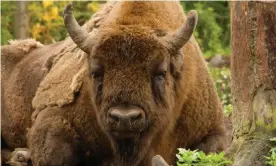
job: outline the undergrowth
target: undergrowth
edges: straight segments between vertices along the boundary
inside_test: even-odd
[[[266,165],[269,166],[276,166],[276,137],[275,137],[271,139],[270,140],[273,146],[270,151],[270,156],[265,156],[266,160]]]
[[[176,156],[178,160],[177,162],[177,166],[230,166],[232,162],[226,158],[224,152],[222,152],[218,154],[213,153],[206,155],[204,152],[195,150],[193,151],[180,148],[177,150],[179,151],[177,155]]]

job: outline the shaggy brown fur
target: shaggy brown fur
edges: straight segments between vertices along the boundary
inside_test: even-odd
[[[117,2],[109,13],[107,18],[103,19],[98,31],[94,33],[95,43],[91,52],[86,55],[77,49],[72,51],[61,51],[62,43],[55,46],[47,46],[33,51],[18,69],[12,83],[7,88],[17,88],[18,95],[6,90],[4,96],[15,96],[13,100],[8,97],[4,98],[6,108],[6,112],[10,111],[11,121],[7,121],[14,126],[1,131],[6,132],[20,128],[16,133],[18,137],[11,138],[12,133],[6,133],[5,138],[11,142],[16,138],[22,142],[23,129],[30,126],[31,111],[29,106],[31,98],[36,94],[32,104],[35,109],[33,116],[33,124],[28,133],[28,145],[32,154],[32,159],[35,165],[75,165],[79,164],[94,165],[118,166],[139,165],[143,166],[151,164],[151,158],[158,153],[170,164],[175,163],[176,148],[198,148],[206,152],[218,152],[225,149],[225,129],[223,121],[223,115],[216,91],[197,43],[193,37],[186,43],[182,49],[173,51],[168,50],[169,46],[162,42],[162,36],[175,31],[185,22],[186,18],[181,7],[178,2]],[[131,139],[119,140],[114,138],[109,131],[109,127],[106,121],[108,108],[125,103],[139,106],[145,111],[147,119],[147,128]],[[52,67],[42,81],[41,67],[47,58],[52,56],[50,50],[58,50],[60,56],[56,56],[46,66]],[[42,50],[48,50],[49,55],[39,62],[40,67],[33,71],[31,57],[42,55]],[[91,64],[104,66],[104,77],[91,77]],[[163,79],[159,77],[158,68],[164,64],[167,71]],[[33,92],[26,95],[20,92],[27,92],[26,87]],[[25,72],[31,73],[26,77]],[[27,96],[29,100],[22,100]],[[19,100],[17,96],[24,98]],[[23,143],[15,146],[23,146]],[[21,107],[16,107],[22,103]],[[11,101],[18,104],[12,104]]]
[[[33,49],[28,52],[20,52],[20,48],[15,44],[8,45],[1,48],[1,72],[2,76],[1,97],[1,132],[2,136],[1,139],[2,145],[6,143],[6,147],[2,146],[1,149],[5,148],[9,148],[11,151],[15,148],[26,147],[27,140],[26,139],[26,129],[32,125],[31,116],[33,111],[31,102],[35,94],[36,90],[44,76],[45,72],[42,67],[42,66],[45,61],[53,52],[48,50],[56,49],[61,45],[58,43],[53,45],[49,46],[38,47]],[[21,41],[27,43],[30,41]]]
[[[1,46],[1,80],[2,84],[1,89],[1,145],[1,149],[4,153],[2,154],[8,157],[2,157],[2,163],[6,163],[5,158],[8,159],[10,154],[12,155],[11,151],[18,147],[27,147],[27,139],[26,137],[27,129],[31,127],[32,121],[35,118],[38,111],[34,112],[32,105],[32,100],[39,85],[45,76],[50,72],[51,68],[55,66],[63,56],[75,54],[76,46],[69,37],[65,40],[55,44],[43,46],[42,44],[32,39],[18,40],[11,41],[9,45],[5,45]],[[88,21],[84,26],[89,31],[91,31],[99,26],[112,8],[113,2],[107,4]],[[76,76],[75,80],[71,87],[75,91],[63,91],[65,95],[72,96],[80,86],[78,83],[79,76]],[[66,101],[72,102],[72,98]],[[64,101],[63,104],[69,104]],[[73,76],[74,75],[68,75],[68,77]],[[51,104],[47,103],[48,107]]]

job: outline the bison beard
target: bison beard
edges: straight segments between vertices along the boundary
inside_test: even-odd
[[[123,165],[131,165],[133,162],[139,160],[136,157],[138,152],[140,151],[139,147],[137,147],[137,143],[140,143],[139,138],[135,138],[133,139],[127,139],[119,140],[115,141],[117,142],[118,155],[119,153],[121,163],[126,163]]]
[[[31,153],[31,158],[34,165],[76,165],[127,166],[149,166],[153,156],[159,154],[170,164],[175,163],[175,155],[177,148],[197,148],[206,152],[218,152],[225,149],[225,132],[222,109],[212,80],[197,43],[192,35],[197,22],[197,12],[191,11],[186,18],[179,2],[115,2],[106,17],[102,21],[98,29],[89,33],[84,28],[79,26],[74,17],[72,5],[67,5],[64,12],[64,23],[71,38],[62,42],[36,49],[15,65],[16,70],[10,70],[11,66],[4,66],[5,73],[3,107],[5,120],[2,133],[7,145],[13,147],[13,142],[18,142],[17,146],[26,146],[26,141]],[[5,49],[7,55],[12,49],[11,45]],[[45,65],[47,70],[40,66]]]

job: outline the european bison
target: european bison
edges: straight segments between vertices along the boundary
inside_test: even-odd
[[[27,134],[27,145],[31,152],[31,158],[34,165],[101,165],[105,166],[116,165],[120,166],[137,165],[150,165],[153,156],[159,154],[170,164],[175,163],[175,155],[177,148],[199,149],[207,152],[218,152],[224,150],[226,141],[223,114],[215,88],[197,43],[192,35],[197,22],[197,13],[191,10],[186,18],[179,2],[116,2],[106,18],[102,22],[99,28],[91,33],[79,26],[72,14],[73,10],[72,5],[67,5],[64,11],[64,22],[70,36],[77,46],[72,49],[66,51],[69,47],[62,42],[35,50],[15,66],[12,72],[17,72],[13,81],[5,86],[9,91],[4,89],[5,113],[9,114],[4,118],[11,118],[13,126],[9,128],[3,128],[3,136],[9,143],[13,133],[21,142],[15,145],[20,147],[25,141],[24,132],[12,132],[20,125],[31,127]],[[15,107],[23,107],[31,103],[29,98],[34,96],[32,103],[34,110],[26,113],[16,109],[9,109]],[[10,98],[5,95],[21,98],[20,102],[11,103]],[[49,70],[45,75],[37,74],[42,71],[41,63]],[[31,112],[33,123],[29,125]]]

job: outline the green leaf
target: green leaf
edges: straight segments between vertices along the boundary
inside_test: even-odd
[[[276,142],[276,137],[269,139],[270,141],[275,142]]]

